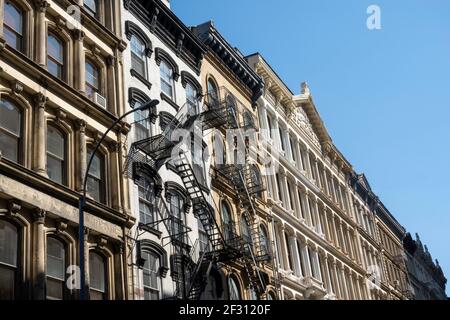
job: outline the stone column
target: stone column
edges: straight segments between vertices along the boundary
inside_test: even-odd
[[[319,207],[317,199],[314,199],[313,202],[314,207],[315,205],[315,209],[316,225],[316,231],[319,233],[323,233],[323,229],[320,217]]]
[[[45,107],[48,100],[46,96],[41,93],[39,93],[34,96],[35,108],[35,113],[36,115],[35,120],[34,139],[35,145],[34,149],[33,170],[39,174],[43,176],[47,177],[46,162],[46,122]]]
[[[74,60],[75,80],[75,89],[82,93],[85,93],[86,85],[85,86],[86,81],[85,74],[85,60],[84,43],[84,39],[85,35],[84,31],[78,29],[74,29],[73,32],[75,52]]]
[[[85,227],[84,237],[83,242],[84,240],[84,249],[85,269],[85,281],[84,285],[87,289],[86,290],[88,298],[89,300],[90,298],[89,290],[90,284],[90,273],[89,254],[89,244],[88,240],[89,236],[89,229]]]
[[[333,230],[335,238],[335,246],[338,248],[340,248],[341,245],[339,239],[337,231],[337,227],[336,226],[337,220],[336,216],[332,213],[332,218]]]
[[[78,167],[77,190],[82,191],[84,179],[85,174],[87,165],[86,163],[87,159],[87,155],[86,134],[85,135],[86,127],[86,122],[83,120],[77,120],[78,134],[78,146],[77,151]]]
[[[46,271],[45,264],[46,259],[45,252],[45,232],[44,227],[46,212],[40,208],[36,208],[34,214],[33,233],[33,255],[32,253],[33,261],[32,263],[33,267],[33,300],[46,300],[45,291],[46,276],[45,269]]]
[[[301,252],[299,252],[299,241],[296,237],[295,239],[295,252],[294,250],[296,257],[296,261],[298,261],[298,268],[299,272],[298,276],[302,277],[306,276],[304,274],[304,270],[302,270],[301,265],[301,261],[302,257],[301,256]]]
[[[285,230],[283,226],[280,226],[282,227],[278,230],[281,231],[280,236],[281,248],[282,252],[280,252],[283,264],[282,262],[282,265],[284,270],[290,270],[288,269],[289,263],[288,259],[289,261],[287,246],[285,234]]]
[[[334,282],[336,286],[335,291],[336,296],[340,299],[342,298],[341,287],[341,285],[339,279],[337,268],[336,261],[334,261],[332,262],[333,268],[333,272],[332,277],[333,275]]]
[[[349,272],[345,272],[348,285],[349,294],[349,298],[352,300],[356,299],[355,298],[355,294],[353,286],[352,275],[351,271],[347,271]]]
[[[120,179],[122,175],[120,171],[119,164],[119,159],[118,154],[120,146],[117,142],[111,142],[108,146],[110,153],[110,157],[111,169],[110,173],[111,185],[109,192],[111,193],[112,207],[118,211],[122,211],[121,194]]]
[[[47,43],[47,36],[46,15],[46,11],[49,6],[48,2],[44,0],[36,0],[35,3],[37,15],[36,20],[36,62],[41,66],[47,66],[47,49],[46,51]]]
[[[299,262],[299,256],[297,255],[297,251],[296,238],[293,236],[289,236],[289,243],[291,250],[292,258],[293,262],[292,271],[293,271],[295,276],[299,277],[301,274],[301,270]]]
[[[342,265],[339,269],[340,274],[341,276],[343,292],[344,299],[348,300],[349,298],[348,288],[347,285],[345,277],[344,267]]]
[[[310,261],[308,249],[308,244],[304,242],[303,246],[301,245],[302,256],[304,263],[305,269],[305,276],[312,276],[311,264]]]
[[[120,115],[120,112],[116,97],[116,83],[115,72],[116,74],[115,62],[116,58],[112,55],[107,58],[107,75],[108,73],[106,84],[106,95],[109,108],[110,112],[116,115]]]
[[[335,288],[333,288],[332,283],[329,267],[328,261],[328,257],[325,253],[324,258],[324,263],[325,271],[324,269],[326,281],[328,284],[328,288],[327,292],[330,294],[331,292],[332,294],[334,290],[335,292]]]

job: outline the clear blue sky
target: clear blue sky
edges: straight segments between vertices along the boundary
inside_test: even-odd
[[[450,278],[449,230],[450,222],[450,1],[440,0],[370,0],[314,0],[229,0],[225,1],[199,0],[171,0],[173,11],[188,25],[195,25],[211,19],[232,45],[239,47],[244,54],[260,52],[296,94],[300,92],[300,82],[306,80],[310,85],[317,107],[334,142],[358,172],[364,172],[375,192],[404,227],[413,234],[418,231],[434,258],[438,259],[446,275]],[[382,30],[370,32],[366,26],[366,9],[371,3],[381,7]]]

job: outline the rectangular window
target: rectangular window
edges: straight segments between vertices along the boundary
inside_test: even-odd
[[[163,93],[164,93],[172,99],[174,98],[173,95],[173,71],[166,63],[162,62],[161,61],[160,68],[161,89]]]
[[[103,179],[104,179],[104,160],[96,154],[94,155],[92,163],[88,173],[87,182],[87,189],[90,196],[95,200],[99,202],[105,202],[105,195]],[[90,148],[87,154],[87,164],[89,160],[92,152]]]

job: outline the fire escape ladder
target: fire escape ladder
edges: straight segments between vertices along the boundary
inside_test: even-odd
[[[189,162],[186,156],[182,151],[177,159],[172,160],[180,176],[188,194],[192,202],[193,212],[196,217],[200,220],[208,237],[210,243],[214,252],[222,251],[225,247],[225,243],[224,238],[216,221],[214,214],[214,210],[207,200],[204,194]]]
[[[259,267],[254,255],[250,247],[250,244],[247,244],[248,248],[248,252],[250,252],[250,257],[246,255],[243,257],[245,268],[250,280],[250,285],[255,291],[258,296],[262,299],[266,292],[266,285],[261,275]]]

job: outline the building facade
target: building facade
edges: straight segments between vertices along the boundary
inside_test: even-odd
[[[127,43],[127,49],[124,53],[125,93],[128,109],[136,108],[155,98],[160,101],[156,109],[145,112],[138,112],[130,117],[132,128],[127,141],[129,152],[126,175],[129,183],[132,213],[137,222],[128,236],[128,245],[132,254],[133,268],[128,281],[132,299],[143,300],[174,299],[186,299],[190,292],[192,265],[197,263],[200,246],[198,242],[198,221],[194,215],[191,197],[171,156],[174,146],[171,142],[181,138],[191,141],[189,127],[182,127],[188,115],[195,115],[200,112],[202,93],[200,82],[200,69],[204,50],[202,45],[192,33],[173,13],[168,2],[131,0],[124,2],[123,23],[124,37]],[[202,162],[193,166],[203,191],[210,188],[209,181],[205,171],[206,165]],[[192,165],[193,154],[187,153],[186,156]]]
[[[78,201],[83,183],[87,160],[99,138],[125,110],[123,102],[121,53],[124,48],[120,20],[120,11],[117,1],[81,1],[51,0],[47,1],[1,0],[0,5],[0,269],[0,299],[76,299],[79,285],[72,281],[79,263],[78,254]],[[130,128],[125,122],[112,129],[96,155],[87,177],[88,196],[85,218],[86,228],[84,238],[86,253],[86,285],[91,299],[125,299],[127,295],[126,281],[128,264],[124,238],[131,226],[129,199],[125,182],[121,177],[122,158],[120,144]],[[67,281],[75,286],[66,285]]]
[[[258,143],[261,149],[259,153],[267,155],[265,177],[268,189],[267,204],[273,218],[272,234],[275,245],[275,263],[279,279],[281,299],[369,299],[366,266],[362,264],[360,235],[350,199],[351,191],[348,178],[352,170],[350,165],[334,146],[317,112],[308,85],[303,83],[301,95],[295,96],[287,87],[261,55],[255,54],[247,57],[250,64],[265,80],[265,94],[258,100],[258,113],[261,130]]]
[[[228,42],[211,21],[189,28],[171,10],[169,0],[0,0],[0,299],[77,299],[80,286],[78,282],[79,242],[85,243],[86,284],[90,299],[150,300],[173,299],[208,300],[320,300],[445,299],[445,278],[438,262],[434,263],[419,238],[414,241],[373,192],[365,175],[357,173],[334,144],[317,110],[309,86],[303,82],[300,95],[295,95],[260,54],[245,56]],[[144,105],[152,100],[159,100],[159,105],[147,111],[136,111],[111,130],[95,155],[85,178],[87,163],[102,135],[119,117]],[[78,202],[85,181],[87,186],[84,238],[78,236]]]
[[[412,289],[412,296],[414,300],[447,300],[445,289],[447,281],[437,260],[433,262],[431,255],[428,250],[427,246],[422,244],[421,239],[417,233],[415,241],[408,232],[403,241],[406,254],[408,275]]]

